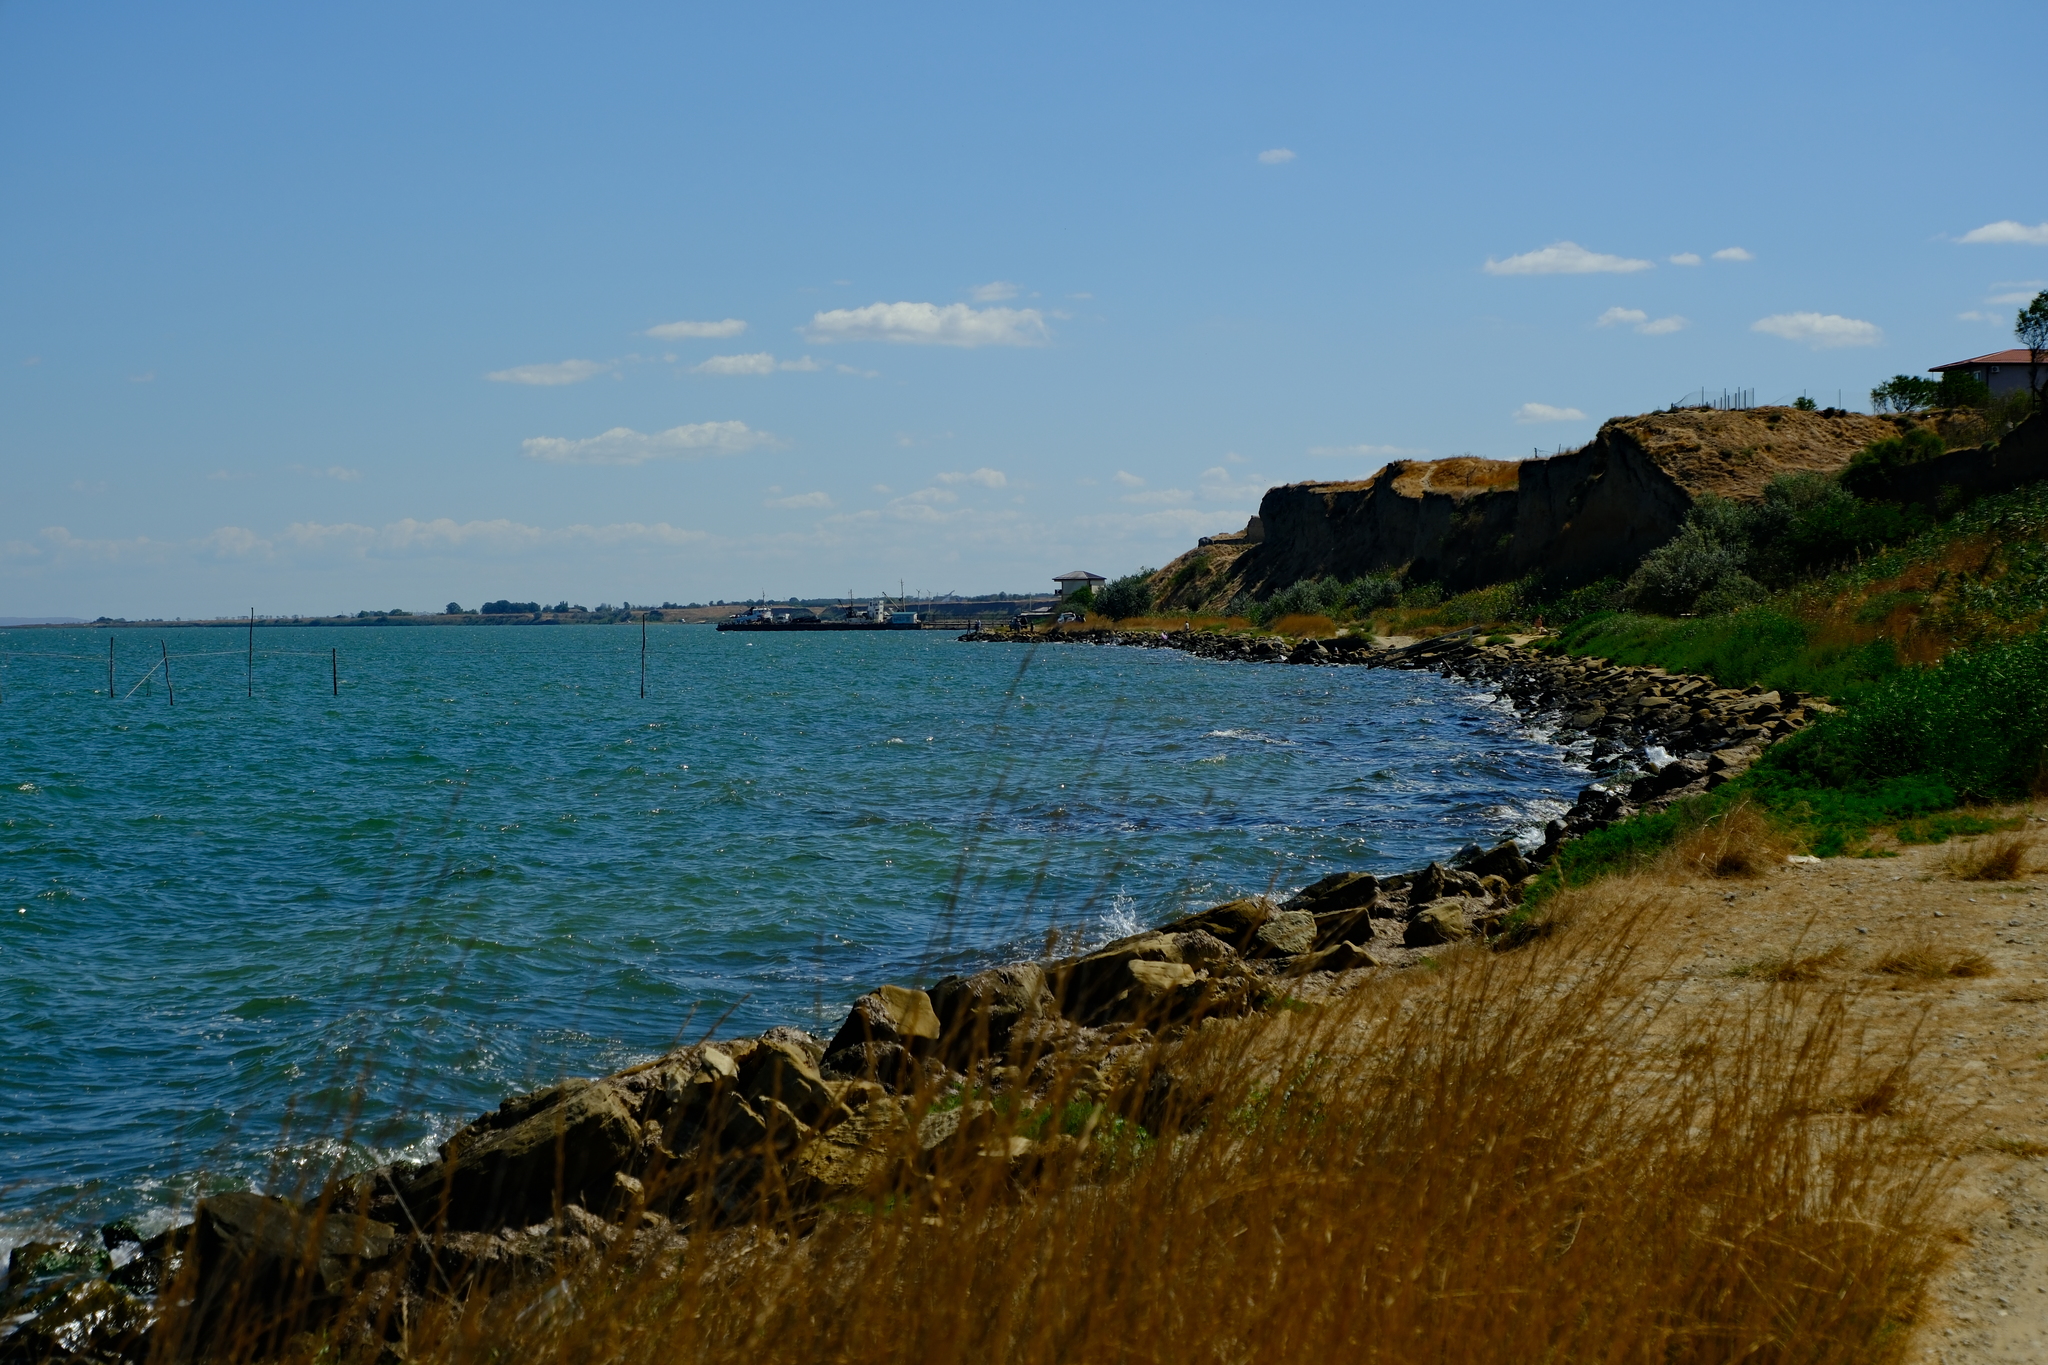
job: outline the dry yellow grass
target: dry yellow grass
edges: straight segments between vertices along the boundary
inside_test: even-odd
[[[2034,839],[2023,831],[2012,831],[1958,843],[1944,859],[1944,867],[1951,875],[1963,880],[2007,882],[2019,879],[2026,872],[2026,864],[2034,849]]]
[[[1794,845],[1781,829],[1745,797],[1677,842],[1660,859],[1658,869],[1665,879],[1682,881],[1701,876],[1717,878],[1755,878],[1782,864]]]
[[[899,1164],[871,1190],[811,1221],[780,1202],[773,1179],[741,1206],[707,1174],[694,1203],[727,1211],[723,1230],[699,1229],[679,1255],[632,1270],[622,1260],[459,1300],[386,1297],[371,1337],[298,1336],[283,1353],[308,1360],[707,1362],[1334,1360],[1887,1361],[1902,1354],[1927,1281],[1947,1253],[1937,1212],[1945,1187],[1905,1082],[1911,1048],[1867,1052],[1849,1035],[1841,992],[1775,984],[1724,1009],[1694,1011],[1674,1037],[1648,1026],[1667,1005],[1641,943],[1660,934],[1647,881],[1591,888],[1557,906],[1564,930],[1518,953],[1449,949],[1434,969],[1337,981],[1290,1009],[1191,1029],[1030,1106],[974,1110],[973,1139]],[[1078,1113],[1089,1143],[1018,1148]]]

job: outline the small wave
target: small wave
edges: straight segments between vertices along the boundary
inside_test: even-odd
[[[1220,738],[1260,743],[1279,746],[1295,747],[1296,741],[1268,736],[1256,731],[1240,729],[1224,729],[1207,732],[1204,738]]]

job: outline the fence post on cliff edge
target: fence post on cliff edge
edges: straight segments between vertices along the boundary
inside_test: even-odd
[[[338,697],[338,646],[331,651],[332,685],[333,695]]]
[[[175,707],[175,694],[168,657],[167,644],[160,638],[160,647],[162,651],[162,662],[166,680],[167,694],[171,706]]]

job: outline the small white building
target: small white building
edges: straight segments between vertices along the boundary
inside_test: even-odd
[[[1062,599],[1084,588],[1088,589],[1091,593],[1107,581],[1103,576],[1079,569],[1055,577],[1056,595]]]
[[[1987,385],[1993,397],[2030,389],[2030,369],[2033,353],[2027,348],[2016,348],[1930,368],[1930,372],[1940,374],[1962,370]],[[2048,355],[2044,355],[2041,373],[2048,379]]]

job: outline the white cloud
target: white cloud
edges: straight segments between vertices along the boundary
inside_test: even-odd
[[[610,364],[581,359],[571,359],[560,362],[523,365],[485,374],[485,379],[494,382],[538,386],[556,386],[580,383],[609,370]]]
[[[1083,292],[1070,293],[1067,297],[1076,300],[1092,300],[1094,296],[1091,292]]]
[[[1769,316],[1752,324],[1752,330],[1807,344],[1815,350],[1882,344],[1883,330],[1875,324],[1838,315],[1809,312],[1797,312]]]
[[[1050,336],[1037,309],[986,308],[978,310],[963,304],[937,305],[926,302],[875,303],[862,308],[830,310],[816,313],[805,331],[814,342],[861,341],[944,345],[969,348],[990,345],[1027,346],[1045,344]]]
[[[938,474],[936,478],[942,484],[955,485],[963,483],[971,483],[992,489],[1007,487],[1007,477],[1002,471],[987,467],[981,467],[969,472],[946,472]]]
[[[2013,220],[2000,220],[1972,230],[1959,239],[1964,244],[2011,244],[2048,245],[2048,221],[2031,227]]]
[[[1667,257],[1668,261],[1673,264],[1683,266],[1697,266],[1702,264],[1702,257],[1696,253],[1690,252],[1681,252]]]
[[[1257,158],[1260,163],[1268,165],[1284,164],[1296,159],[1296,153],[1286,148],[1274,148],[1260,152]]]
[[[1418,448],[1405,448],[1388,445],[1366,443],[1346,446],[1325,446],[1311,447],[1307,450],[1310,455],[1322,457],[1366,457],[1371,458],[1412,457],[1426,455],[1429,451]]]
[[[1957,315],[1958,320],[1984,322],[2002,325],[2005,319],[2001,316],[1976,310],[1967,310]]]
[[[139,384],[155,382],[156,373],[152,370],[141,374],[129,376],[129,382]]]
[[[1574,407],[1560,407],[1542,403],[1531,402],[1521,405],[1512,416],[1518,424],[1528,424],[1585,420],[1586,414]]]
[[[807,355],[797,360],[778,362],[777,368],[784,371],[803,372],[815,372],[822,368],[814,359]]]
[[[743,421],[724,421],[682,425],[658,433],[646,434],[619,426],[592,438],[534,437],[521,443],[529,458],[560,464],[631,466],[662,458],[686,458],[735,453],[775,442],[771,434],[750,429]]]
[[[1738,246],[1725,248],[1712,253],[1712,259],[1720,261],[1735,262],[1747,262],[1755,259],[1754,254],[1745,249]]]
[[[978,302],[998,302],[1016,297],[1020,288],[1012,283],[1004,281],[993,281],[975,287],[969,291],[969,297]]]
[[[1497,275],[1576,274],[1595,273],[1629,273],[1654,268],[1649,261],[1590,251],[1570,241],[1560,241],[1544,248],[1499,260],[1488,259],[1483,268],[1486,273]]]
[[[770,352],[716,356],[710,357],[693,368],[695,372],[718,375],[765,375],[773,373],[776,368],[775,358]]]
[[[765,500],[763,506],[771,508],[788,509],[829,508],[835,505],[829,495],[820,490],[806,493]]]
[[[717,321],[679,321],[657,325],[646,330],[645,335],[660,339],[707,339],[728,338],[742,334],[748,325],[745,321],[733,318]]]
[[[1643,310],[1618,307],[1608,308],[1595,322],[1596,327],[1627,325],[1640,334],[1653,336],[1670,334],[1684,329],[1688,325],[1688,320],[1677,314],[1653,320]]]
[[[506,520],[457,522],[447,518],[424,520],[407,518],[378,527],[352,523],[293,523],[277,534],[264,535],[242,526],[223,526],[187,542],[77,538],[61,525],[43,528],[41,537],[59,559],[163,563],[203,556],[275,561],[331,558],[382,559],[453,555],[507,555],[561,548],[674,547],[707,539],[705,533],[664,524],[622,523],[544,528]]]
[[[1125,487],[1134,488],[1144,487],[1147,481],[1141,477],[1132,474],[1126,471],[1120,470],[1114,476],[1115,482]]]
[[[2017,288],[2009,292],[1988,296],[1983,302],[1994,305],[2028,304],[2036,296],[2036,292],[2044,286],[2042,281],[2029,281],[2023,283]]]

